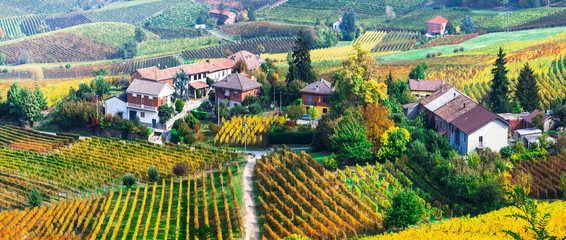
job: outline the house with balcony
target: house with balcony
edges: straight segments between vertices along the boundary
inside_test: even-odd
[[[508,145],[508,139],[509,123],[502,117],[493,113],[466,95],[450,85],[445,85],[425,99],[418,103],[418,107],[413,107],[419,111],[424,111],[426,117],[434,122],[434,125],[438,135],[446,136],[455,150],[464,155],[474,151],[489,148],[494,151],[498,151],[502,148]]]
[[[120,112],[122,112],[123,117],[132,121],[137,117],[139,117],[141,123],[149,127],[158,128],[159,119],[158,114],[159,106],[166,104],[171,105],[171,97],[174,92],[174,89],[166,83],[135,79],[130,85],[124,94],[122,94],[112,97],[105,101],[105,114],[109,114],[116,115]]]
[[[311,106],[315,107],[318,110],[319,116],[326,115],[329,111],[329,99],[335,90],[330,82],[325,80],[321,78],[321,79],[310,84],[301,90],[302,98],[302,103],[306,106],[307,110]]]
[[[218,101],[223,102],[227,102],[230,108],[242,103],[246,97],[251,96],[259,96],[259,92],[262,84],[256,81],[255,78],[246,74],[239,73],[235,73],[230,75],[224,79],[220,81],[213,84],[212,86],[215,90]]]

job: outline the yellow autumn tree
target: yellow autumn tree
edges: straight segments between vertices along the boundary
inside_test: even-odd
[[[366,123],[367,135],[367,139],[371,141],[372,145],[372,152],[378,152],[380,145],[380,139],[384,132],[393,127],[394,127],[394,122],[390,119],[388,117],[390,113],[389,109],[383,105],[379,103],[369,104],[363,108],[362,115]]]

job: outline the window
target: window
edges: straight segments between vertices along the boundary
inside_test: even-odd
[[[238,91],[234,91],[234,97],[237,98],[238,96]]]
[[[328,111],[327,110],[327,108],[323,108],[323,112],[325,115]]]
[[[324,102],[322,103],[328,103],[328,97],[324,96],[322,101]]]
[[[482,146],[483,146],[483,136],[479,136],[479,145]]]
[[[141,118],[145,118],[145,112],[140,112],[140,114]]]
[[[148,104],[149,106],[153,106],[153,99],[149,99]]]

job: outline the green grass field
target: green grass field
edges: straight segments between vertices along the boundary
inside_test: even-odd
[[[192,1],[180,3],[154,16],[142,23],[152,27],[173,28],[193,28],[196,23],[196,19],[198,18],[198,13],[203,9],[208,11],[209,7],[199,3]]]
[[[533,30],[510,32],[504,32],[487,34],[476,37],[456,45],[441,46],[398,53],[380,57],[378,57],[378,60],[410,60],[426,58],[427,53],[437,52],[441,51],[445,54],[453,53],[453,49],[463,47],[467,51],[474,49],[491,46],[495,48],[500,46],[505,47],[504,43],[511,42],[538,40],[550,36],[564,32],[566,27],[559,27],[557,28],[539,29]]]

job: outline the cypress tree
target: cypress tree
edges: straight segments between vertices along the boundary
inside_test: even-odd
[[[506,54],[504,53],[502,48],[500,48],[496,59],[494,68],[491,71],[493,75],[491,86],[491,91],[489,94],[490,107],[493,112],[499,113],[510,112],[510,99],[509,94],[510,92],[509,87],[510,83],[507,77],[508,71],[506,67]]]
[[[534,73],[529,64],[527,63],[523,68],[520,73],[518,80],[517,87],[515,94],[524,110],[530,112],[536,110],[539,106],[541,102],[541,98],[539,94],[539,90]]]
[[[295,45],[293,48],[293,54],[292,56],[294,60],[294,64],[296,68],[296,74],[298,79],[308,83],[313,83],[316,79],[316,75],[313,70],[311,65],[310,50],[310,41],[307,37],[304,31],[300,30],[297,38],[295,41]]]

